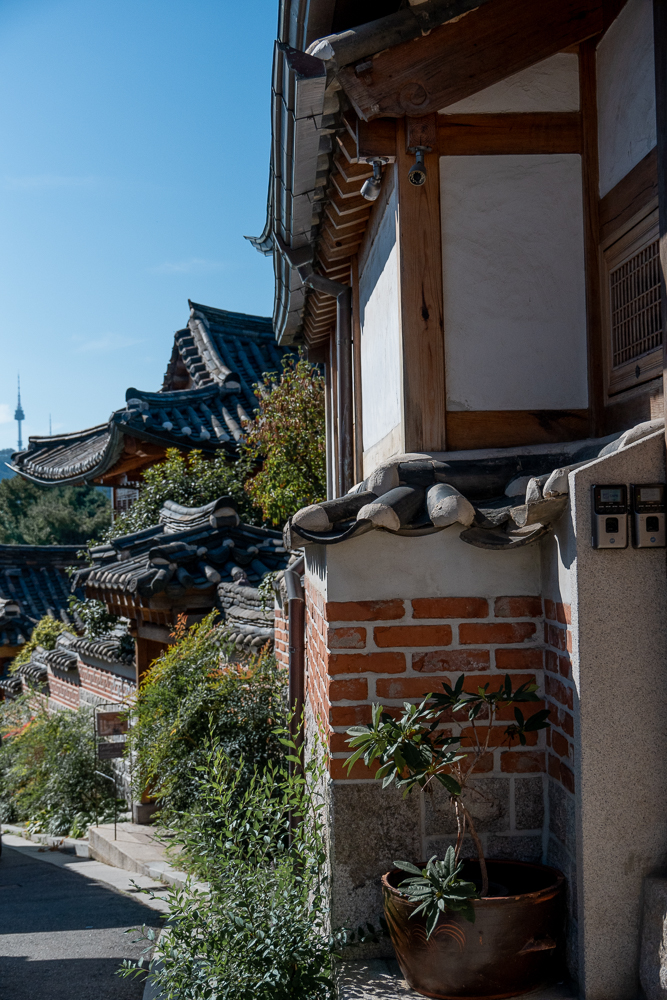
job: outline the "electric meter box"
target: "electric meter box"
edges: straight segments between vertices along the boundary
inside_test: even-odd
[[[626,485],[605,484],[592,486],[592,547],[599,549],[625,549],[628,544],[628,501]]]
[[[632,484],[630,488],[631,493],[632,537],[633,546],[637,548],[664,548],[666,544],[665,516],[665,484]]]

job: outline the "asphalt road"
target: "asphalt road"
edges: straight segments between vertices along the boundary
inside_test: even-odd
[[[144,981],[122,979],[116,973],[123,959],[139,959],[145,943],[134,943],[139,936],[126,930],[146,924],[159,928],[162,924],[159,913],[127,895],[65,867],[59,867],[10,847],[5,842],[0,860],[0,1000],[142,1000]]]

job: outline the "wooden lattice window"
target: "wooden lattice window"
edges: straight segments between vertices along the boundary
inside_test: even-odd
[[[663,338],[657,213],[653,212],[604,251],[608,343],[609,394],[613,394],[656,377],[662,372],[662,344]]]

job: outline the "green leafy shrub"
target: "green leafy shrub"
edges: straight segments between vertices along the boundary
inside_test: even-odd
[[[0,543],[37,545],[56,544],[78,545],[101,538],[111,522],[111,510],[108,497],[101,491],[91,486],[59,486],[41,487],[18,476],[0,481]]]
[[[209,746],[196,773],[197,795],[178,839],[183,849],[178,862],[186,865],[193,878],[183,889],[169,893],[169,930],[160,943],[164,967],[155,977],[156,992],[167,1000],[325,1000],[335,995],[331,967],[334,950],[342,938],[327,933],[327,888],[321,814],[322,804],[316,791],[324,775],[317,755],[290,776],[286,763],[269,762],[264,768],[254,768],[248,783],[239,766],[215,739]],[[299,752],[283,731],[282,738],[292,758]],[[139,975],[139,968],[126,962],[121,975]]]
[[[195,450],[183,456],[176,448],[166,450],[166,459],[145,471],[138,499],[132,505],[128,511],[117,517],[105,536],[106,541],[158,524],[160,510],[166,500],[192,507],[202,506],[222,496],[231,495],[236,500],[240,516],[246,523],[259,524],[261,519],[243,488],[244,478],[248,471],[246,463],[230,461],[226,456],[220,454],[211,459],[205,458],[201,451]]]
[[[110,762],[97,762],[91,709],[82,708],[77,712],[65,710],[49,714],[34,695],[28,694],[14,701],[0,703],[0,820],[28,821],[35,828],[54,835],[85,836],[87,829],[97,818],[108,819],[113,815],[114,789],[112,783],[94,774],[97,769],[108,775],[112,774]]]
[[[268,522],[278,526],[302,507],[326,499],[325,400],[324,379],[319,370],[304,359],[287,355],[282,359],[283,371],[277,384],[274,376],[266,375],[256,391],[260,406],[253,419],[244,425],[245,441],[244,448],[245,456],[252,463],[261,463],[261,468],[246,484],[245,489]]]
[[[215,612],[188,630],[181,623],[176,632],[177,641],[153,665],[140,687],[133,710],[133,725],[129,735],[130,748],[136,754],[133,769],[137,794],[149,787],[159,800],[165,818],[191,807],[198,793],[197,767],[203,763],[208,738],[212,735],[230,758],[247,774],[251,766],[261,767],[282,757],[281,746],[273,732],[285,711],[285,673],[271,654],[249,655],[240,662],[226,662],[220,630],[214,627]]]
[[[47,615],[40,619],[33,630],[31,637],[13,659],[10,671],[14,672],[19,665],[29,662],[35,649],[40,646],[48,650],[54,649],[59,635],[68,630],[68,626],[56,619]]]

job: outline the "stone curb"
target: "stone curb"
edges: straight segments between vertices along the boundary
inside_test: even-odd
[[[26,827],[20,825],[1,823],[0,831],[14,835],[49,848],[53,848],[76,854],[76,856],[86,858],[90,857],[88,840],[83,838],[72,838],[39,833],[29,833]]]

